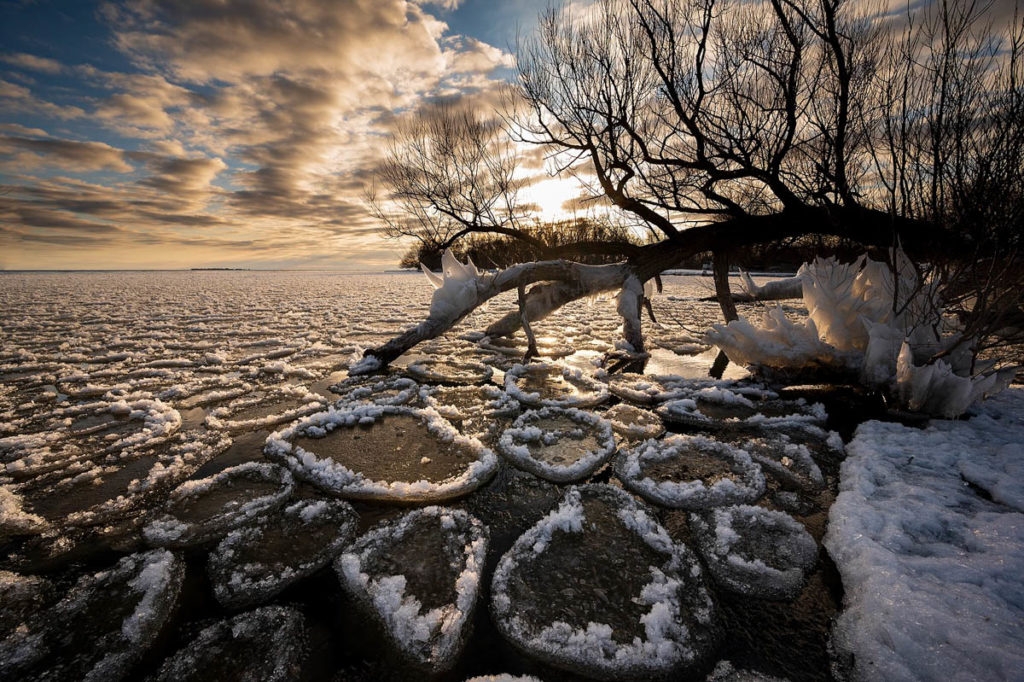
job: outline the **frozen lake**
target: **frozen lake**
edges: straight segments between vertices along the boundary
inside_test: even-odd
[[[429,524],[433,517],[399,519],[413,504],[444,503],[464,515],[440,519],[471,547],[479,524],[489,538],[475,573],[464,567],[480,589],[447,593],[422,576],[401,578],[424,612],[409,622],[429,630],[432,603],[443,613],[448,598],[468,600],[452,660],[440,666],[450,680],[502,672],[572,680],[565,663],[530,652],[532,644],[490,607],[489,581],[496,565],[523,533],[557,507],[569,481],[623,486],[644,473],[630,490],[650,501],[643,486],[680,478],[684,465],[608,459],[636,444],[618,426],[717,435],[690,475],[710,488],[724,477],[753,487],[747,501],[795,518],[819,544],[836,474],[823,430],[825,415],[744,382],[745,371],[732,367],[721,385],[704,381],[713,356],[698,338],[720,315],[709,276],[672,276],[652,302],[658,325],[643,321],[653,355],[646,374],[672,376],[660,385],[638,378],[609,381],[599,363],[620,337],[614,299],[575,302],[534,328],[552,374],[515,373],[525,340],[481,339],[474,333],[515,307],[514,292],[496,299],[445,336],[415,349],[383,380],[347,381],[345,367],[353,354],[387,340],[428,313],[432,289],[420,273],[186,272],[8,273],[0,276],[0,484],[0,587],[5,595],[0,670],[34,678],[56,664],[70,678],[105,669],[114,677],[188,668],[229,616],[258,633],[281,632],[285,677],[312,679],[402,679],[433,664],[415,658],[442,655],[388,648],[417,638],[384,616],[379,629],[365,627],[387,581],[362,580],[354,567],[392,577],[404,563],[455,551],[426,531],[408,534],[401,525],[368,533],[378,522]],[[706,673],[719,659],[797,680],[826,676],[825,632],[837,605],[834,568],[814,562],[809,575],[797,574],[795,593],[749,602],[742,589],[710,588],[717,616],[692,670]],[[71,630],[106,600],[135,595],[140,606],[108,624],[116,635],[69,637],[48,649],[29,643],[35,613]],[[245,554],[249,536],[263,539],[281,565],[266,571],[291,578],[273,589],[235,577],[232,589],[218,582]],[[783,471],[714,458],[752,439],[789,445],[792,457],[778,455]],[[678,542],[697,548],[686,506],[654,505],[652,518]],[[215,641],[216,658],[244,661],[260,656],[249,643]],[[584,626],[599,616],[566,603],[564,618]],[[605,595],[628,568],[591,575]],[[602,492],[578,508],[599,519],[608,497]],[[606,557],[611,567],[623,556],[648,556],[640,545]],[[501,453],[500,436],[516,422],[516,442]],[[597,452],[589,469],[571,453],[585,447]],[[553,405],[556,411],[514,421],[530,408]],[[517,451],[542,463],[512,466]],[[557,411],[571,405],[587,406],[581,417]],[[812,427],[788,429],[791,412]],[[344,548],[348,569],[329,564]],[[621,594],[623,620],[636,602]],[[105,647],[122,657],[83,653]],[[759,412],[778,424],[748,421]],[[611,643],[631,630],[611,628]],[[600,674],[584,664],[576,672]]]

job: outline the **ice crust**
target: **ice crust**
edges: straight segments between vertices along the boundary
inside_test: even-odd
[[[589,476],[613,456],[616,446],[611,423],[591,413],[572,408],[546,408],[524,412],[510,427],[504,431],[498,441],[498,451],[515,465],[545,479],[560,483],[579,481]],[[535,456],[530,447],[563,445],[572,450],[583,449],[574,444],[574,438],[581,438],[590,433],[597,441],[595,448],[586,450],[576,459],[563,463],[545,461]],[[552,419],[566,419],[578,426],[569,430],[540,428],[535,424]]]
[[[1024,666],[1024,497],[1024,476],[1020,475],[1024,452],[1024,389],[1015,387],[976,408],[980,414],[967,421],[933,421],[922,430],[891,423],[867,422],[858,427],[841,470],[840,493],[831,509],[824,544],[837,565],[844,583],[844,607],[833,632],[833,645],[849,657],[853,680],[940,680],[1019,679]]]
[[[682,672],[703,659],[713,639],[714,605],[704,584],[699,564],[685,546],[675,544],[649,512],[624,491],[610,486],[593,484],[569,488],[559,506],[521,536],[499,562],[492,581],[492,613],[500,631],[514,644],[528,653],[556,666],[599,679],[651,679]],[[649,608],[638,624],[645,634],[625,644],[614,640],[612,627],[604,623],[589,622],[583,629],[558,620],[547,622],[529,622],[520,615],[520,607],[510,598],[509,589],[512,581],[564,579],[587,600],[596,598],[587,593],[586,577],[574,577],[571,565],[562,576],[539,575],[528,570],[533,558],[546,552],[564,534],[592,533],[583,500],[593,500],[614,510],[623,532],[634,534],[661,558],[660,565],[636,566],[650,579],[633,600]]]
[[[488,543],[488,532],[484,525],[464,511],[434,506],[413,511],[395,520],[378,525],[362,536],[336,560],[335,567],[342,585],[383,627],[386,634],[403,657],[433,673],[443,672],[453,665],[465,642],[468,626],[478,598]],[[383,575],[374,567],[373,555],[399,542],[419,524],[425,522],[438,527],[433,531],[442,534],[445,544],[456,546],[460,556],[455,583],[455,601],[426,611],[417,596],[406,592],[407,577],[403,574]],[[424,556],[423,563],[446,561],[444,557]]]
[[[704,514],[690,514],[690,522],[699,550],[715,580],[725,588],[743,595],[767,599],[793,599],[799,594],[808,572],[816,562],[818,551],[816,542],[802,525],[786,513],[748,505],[737,505],[714,509]]]
[[[341,500],[305,499],[290,503],[279,512],[262,516],[253,523],[230,532],[209,555],[207,569],[218,603],[231,608],[241,608],[265,602],[292,584],[310,575],[331,562],[353,538],[359,518],[350,504]],[[297,538],[290,549],[267,545],[264,539],[273,534],[279,542],[290,535]]]
[[[432,408],[419,409],[402,406],[352,403],[335,407],[306,417],[283,430],[269,435],[264,447],[264,455],[281,463],[299,477],[334,495],[357,499],[377,499],[410,501],[437,501],[466,494],[480,486],[493,475],[498,465],[497,456],[476,438],[464,435]],[[351,427],[358,424],[371,424],[384,415],[407,415],[422,420],[433,437],[444,443],[454,443],[476,454],[477,458],[461,474],[439,482],[425,480],[409,481],[374,481],[329,458],[318,458],[315,454],[293,444],[291,440],[301,435],[323,435],[337,428]]]
[[[755,501],[763,495],[766,483],[763,472],[746,451],[726,443],[699,436],[677,435],[658,440],[648,440],[620,453],[615,462],[615,472],[625,487],[653,503],[672,508],[696,510]],[[739,480],[726,477],[709,484],[699,480],[673,480],[655,481],[644,474],[645,464],[675,459],[688,453],[700,453],[697,455],[725,461]]]

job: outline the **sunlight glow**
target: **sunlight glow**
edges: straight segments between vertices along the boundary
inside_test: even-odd
[[[522,202],[536,205],[537,209],[535,216],[544,221],[550,221],[568,218],[573,215],[573,211],[564,207],[565,203],[578,196],[581,190],[578,182],[573,179],[551,178],[531,185],[521,191],[519,197]]]

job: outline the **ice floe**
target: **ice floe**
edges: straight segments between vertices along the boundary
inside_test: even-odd
[[[649,679],[685,674],[704,662],[716,643],[715,608],[697,560],[685,546],[674,543],[650,513],[623,490],[605,484],[570,488],[559,506],[521,536],[499,562],[492,581],[492,614],[500,632],[526,654],[575,673],[608,680]]]
[[[527,365],[515,364],[505,373],[504,385],[506,392],[522,404],[534,407],[575,407],[579,408],[592,407],[607,401],[609,394],[607,386],[585,374],[581,370],[555,363],[535,363]]]
[[[603,418],[609,421],[614,432],[624,438],[631,440],[645,440],[659,437],[666,431],[662,420],[656,413],[624,403],[620,403],[606,410],[603,414]]]
[[[71,679],[104,682],[126,678],[132,667],[153,643],[163,629],[177,602],[185,572],[183,561],[167,550],[153,550],[124,557],[112,568],[83,576],[61,600],[51,607],[32,614],[0,643],[0,676],[4,679]]]
[[[271,510],[283,505],[295,487],[291,474],[283,468],[270,463],[248,462],[224,470],[208,478],[187,481],[173,490],[160,515],[148,523],[143,530],[144,537],[152,546],[169,547],[187,547],[213,540]]]
[[[754,502],[764,494],[766,484],[763,472],[746,451],[726,443],[700,436],[672,435],[660,440],[648,440],[620,453],[615,462],[615,472],[625,487],[648,500],[662,506],[691,510],[697,510],[720,506]]]
[[[335,385],[329,389],[340,396],[340,402],[347,403],[370,403],[382,405],[403,405],[413,402],[418,398],[420,386],[412,379],[405,377],[379,378],[351,377]]]
[[[642,405],[654,405],[683,397],[691,393],[691,388],[683,378],[674,376],[646,375],[630,373],[616,374],[608,378],[608,388],[613,395],[627,401]]]
[[[269,428],[315,412],[323,408],[328,400],[302,386],[286,386],[274,387],[267,391],[259,391],[234,399],[226,405],[215,409],[206,417],[207,428],[222,429],[232,432],[249,431]]]
[[[746,439],[740,442],[741,446],[763,470],[788,488],[811,492],[819,490],[825,486],[825,479],[806,444],[794,441],[788,436],[781,433],[774,435],[770,432],[764,436]]]
[[[560,483],[574,482],[587,478],[612,457],[616,449],[611,423],[595,414],[572,408],[546,408],[524,412],[498,439],[498,451],[515,465],[545,479]]]
[[[409,364],[406,369],[408,373],[420,381],[436,383],[457,384],[482,384],[490,380],[494,370],[487,365],[480,362],[450,357],[422,358]]]
[[[803,586],[807,573],[817,560],[817,543],[802,525],[786,513],[749,505],[737,505],[716,508],[702,514],[691,513],[690,524],[698,548],[716,582],[727,589],[746,596],[768,599],[793,599]]]
[[[242,608],[265,602],[290,585],[308,576],[328,564],[352,540],[359,518],[350,504],[341,500],[304,499],[289,503],[280,511],[263,515],[254,522],[228,533],[208,556],[207,569],[217,602],[229,608]]]
[[[463,511],[433,506],[413,511],[397,519],[379,525],[362,536],[336,560],[335,567],[343,586],[381,626],[399,654],[413,664],[434,674],[451,668],[465,643],[471,618],[479,595],[488,541],[487,530],[479,521]]]
[[[194,640],[167,659],[153,678],[154,682],[171,682],[236,679],[257,680],[264,682],[287,682],[300,678],[309,647],[309,636],[305,618],[297,609],[281,606],[269,606],[253,610],[214,624],[201,631]]]
[[[298,477],[334,495],[351,498],[411,502],[436,501],[464,495],[476,489],[493,475],[498,463],[496,455],[476,438],[464,435],[431,408],[417,409],[404,406],[364,404],[348,404],[311,415],[268,437],[264,449],[266,456],[282,463]]]

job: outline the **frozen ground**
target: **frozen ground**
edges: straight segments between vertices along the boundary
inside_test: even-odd
[[[1024,388],[1013,388],[983,404],[969,422],[934,421],[924,430],[874,421],[861,425],[847,448],[839,495],[830,512],[830,528],[824,544],[838,563],[846,592],[844,609],[834,634],[837,647],[850,657],[839,662],[852,668],[854,678],[862,680],[1012,680],[1024,677]]]
[[[498,451],[501,437],[530,407],[518,401],[533,395],[573,404],[581,382],[608,383],[599,362],[621,336],[614,300],[576,302],[534,328],[543,354],[564,356],[556,370],[505,380],[525,349],[525,340],[481,339],[473,333],[514,308],[514,293],[497,298],[445,336],[415,349],[384,378],[349,378],[345,369],[353,354],[384,341],[428,313],[432,290],[421,274],[348,275],[329,273],[178,272],[0,274],[0,667],[0,680],[45,678],[50,664],[103,675],[86,653],[117,653],[127,640],[136,647],[119,671],[134,678],[203,666],[209,674],[226,675],[255,661],[282,679],[398,680],[422,674],[395,660],[392,638],[357,608],[328,561],[345,548],[335,534],[318,530],[288,551],[288,529],[316,523],[314,515],[288,518],[289,510],[318,510],[338,492],[301,473],[318,462],[358,481],[385,481],[389,489],[459,489],[458,497],[434,502],[469,514],[486,526],[490,538],[482,571],[461,579],[461,570],[419,561],[426,548],[458,545],[451,527],[419,544],[399,542],[379,557],[380,584],[403,585],[410,619],[454,611],[475,580],[480,594],[445,680],[506,673],[545,680],[578,679],[574,673],[541,662],[501,634],[492,619],[491,578],[499,561],[523,535],[558,509],[569,487],[540,479]],[[705,381],[712,358],[697,339],[720,315],[707,277],[669,277],[653,304],[660,326],[643,321],[653,349],[646,372],[659,380],[630,377],[604,391],[607,401],[587,412],[661,421],[654,410],[666,400],[690,400],[702,418],[668,424],[669,435],[694,434],[738,448],[748,447],[766,482],[755,505],[791,516],[820,545],[838,474],[837,436],[797,415],[806,409],[785,396],[774,399],[731,366],[723,386]],[[736,670],[796,681],[829,675],[828,627],[842,593],[833,565],[823,558],[808,571],[792,600],[751,599],[740,588],[708,581],[717,609],[707,640],[719,643],[693,670],[699,680],[727,658]],[[603,563],[571,551],[592,541],[590,534],[558,534],[547,557],[561,575],[521,574],[524,581],[556,592],[570,611],[550,614],[551,602],[511,605],[612,642],[623,640],[642,621],[627,618],[652,591],[678,589],[641,567],[619,572],[613,563],[650,554],[624,529],[610,523],[596,548],[608,556]],[[1020,507],[1019,473],[1008,453],[958,460],[957,472],[991,499],[976,504]],[[650,484],[668,488],[731,485],[738,472],[697,459],[653,464],[641,472]],[[411,510],[406,506],[350,498],[335,513],[358,520],[353,542]],[[696,547],[687,510],[648,506],[653,532],[691,550]],[[208,568],[223,538],[264,538],[236,573]],[[296,464],[294,484],[263,452],[291,438],[312,457]],[[185,570],[184,586],[148,568],[151,547],[166,544]],[[219,605],[214,595],[221,579],[244,591],[250,576],[273,587]],[[621,456],[580,481],[620,487]],[[479,486],[451,486],[459,476],[483,468],[491,478]],[[650,623],[678,623],[689,615],[643,611]],[[728,556],[723,560],[766,566],[772,555]],[[127,593],[126,612],[103,612],[102,605]],[[326,414],[359,416],[329,429],[306,428],[331,421]],[[283,651],[268,650],[259,642],[278,630]],[[660,602],[679,609],[690,597],[669,592]],[[755,398],[726,405],[709,398],[730,393]],[[562,434],[582,442],[593,437],[582,425]],[[170,522],[183,531],[172,544],[161,541]],[[142,616],[148,627],[145,639],[132,634]],[[618,441],[619,454],[642,443]],[[104,579],[116,565],[120,583]],[[248,476],[253,461],[266,476]]]

